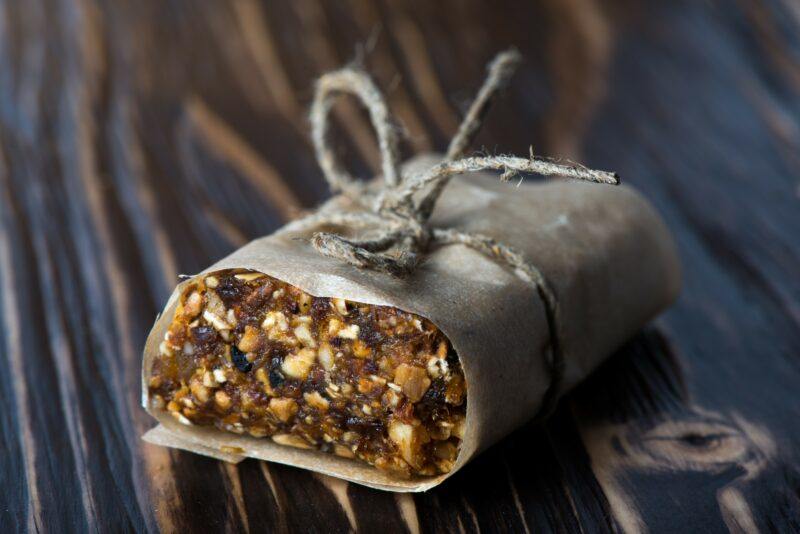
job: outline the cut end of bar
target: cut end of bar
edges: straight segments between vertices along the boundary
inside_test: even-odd
[[[256,271],[226,270],[200,276],[186,286],[147,379],[150,409],[165,411],[184,425],[213,426],[224,431],[272,440],[281,445],[316,450],[364,461],[400,479],[449,473],[455,463],[465,426],[466,384],[459,360],[443,333],[427,319],[395,308],[364,304],[343,299],[311,296],[298,288]]]

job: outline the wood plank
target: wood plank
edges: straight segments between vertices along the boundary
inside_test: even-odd
[[[7,0],[0,7],[0,358],[7,372],[0,374],[0,483],[0,522],[6,531],[204,531],[351,531],[421,532],[800,531],[800,388],[800,170],[800,8],[790,0],[715,2],[632,0],[543,0],[538,3],[363,0],[345,2],[236,0],[229,3],[179,1]],[[394,496],[283,466],[246,461],[237,466],[145,444],[138,437],[154,423],[139,407],[140,353],[146,333],[181,272],[195,272],[252,238],[265,234],[329,195],[312,154],[305,115],[315,77],[356,57],[374,74],[405,131],[404,154],[444,148],[490,57],[513,43],[527,58],[520,72],[491,113],[475,147],[493,152],[542,153],[615,169],[653,201],[676,235],[684,266],[685,291],[675,306],[632,340],[564,401],[544,425],[520,428],[438,489],[419,495]],[[336,144],[353,172],[368,177],[380,167],[372,128],[356,104],[336,106]]]

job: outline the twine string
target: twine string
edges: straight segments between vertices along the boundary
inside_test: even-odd
[[[502,155],[463,157],[479,131],[484,117],[497,92],[506,86],[522,56],[514,49],[499,53],[487,68],[487,76],[451,142],[443,161],[418,174],[400,173],[397,131],[382,93],[368,75],[357,67],[349,67],[323,75],[318,81],[310,113],[313,143],[319,164],[333,192],[340,192],[357,207],[357,211],[336,211],[316,214],[304,220],[304,224],[322,224],[348,228],[362,234],[355,238],[346,238],[333,232],[315,232],[311,239],[312,246],[322,255],[339,259],[359,268],[381,271],[396,276],[403,276],[412,272],[422,257],[433,247],[460,244],[468,247],[511,269],[520,278],[534,287],[543,303],[549,331],[550,349],[547,354],[551,380],[538,416],[548,415],[554,408],[564,371],[564,359],[559,304],[554,292],[540,271],[518,251],[487,236],[428,226],[428,222],[446,185],[456,175],[488,170],[501,171],[501,180],[507,180],[519,174],[540,174],[615,185],[620,181],[614,172],[593,170],[571,162],[564,163],[532,155],[528,158]],[[382,161],[383,187],[372,188],[362,181],[357,181],[339,163],[329,141],[329,117],[335,97],[341,94],[352,94],[366,107],[377,136]]]

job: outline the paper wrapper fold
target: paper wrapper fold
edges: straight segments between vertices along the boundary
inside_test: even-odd
[[[314,296],[337,297],[370,304],[391,306],[427,317],[445,333],[460,358],[467,383],[467,427],[456,464],[449,474],[409,480],[397,480],[367,464],[329,454],[281,446],[268,439],[232,434],[211,427],[183,426],[165,412],[150,409],[146,383],[185,282],[177,287],[148,337],[143,359],[143,405],[161,424],[143,437],[149,442],[182,449],[233,462],[249,457],[301,467],[380,489],[398,491],[423,491],[434,487],[466,464],[472,457],[536,415],[551,378],[545,361],[550,339],[543,305],[535,289],[502,265],[460,244],[433,249],[410,277],[402,279],[355,267],[317,253],[307,241],[314,229],[299,232],[292,223],[275,234],[253,241],[203,272],[237,267],[259,271],[294,285]],[[499,182],[495,176],[473,175],[455,178],[446,188],[430,221],[433,226],[483,234],[521,251],[543,274],[555,292],[560,305],[566,367],[562,393],[574,385],[674,299],[680,287],[679,261],[668,230],[648,202],[632,188],[559,181],[518,185]],[[338,197],[321,209],[331,209],[347,202]]]

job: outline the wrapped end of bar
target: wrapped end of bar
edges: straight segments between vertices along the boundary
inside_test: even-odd
[[[449,472],[455,464],[465,427],[466,385],[461,366],[446,337],[429,320],[391,307],[362,304],[336,298],[314,297],[297,288],[258,272],[226,269],[187,281],[146,379],[148,409],[168,416],[187,430],[197,427],[212,427],[223,432],[269,440],[280,446],[319,451],[368,463],[396,478],[434,476]],[[205,454],[231,461],[241,456],[233,446],[213,450],[198,440],[194,445]],[[162,443],[168,432],[154,429],[147,440]]]

